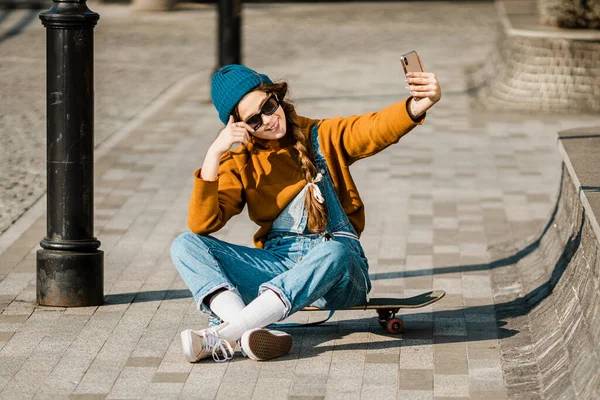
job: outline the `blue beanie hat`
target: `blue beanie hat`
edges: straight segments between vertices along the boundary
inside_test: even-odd
[[[236,64],[229,64],[221,69],[212,76],[211,96],[213,104],[217,110],[219,115],[219,119],[226,125],[233,110],[239,102],[244,96],[262,83],[266,83],[271,84],[272,82],[268,76],[257,72],[245,66]]]

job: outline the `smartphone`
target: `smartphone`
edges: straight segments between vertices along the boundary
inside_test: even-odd
[[[409,72],[425,72],[421,61],[416,51],[411,51],[406,53],[401,56],[401,61],[405,74]],[[414,101],[418,101],[420,100],[414,97]]]
[[[413,50],[409,52],[402,55],[401,57],[401,61],[405,74],[409,72],[425,72],[421,61],[416,51]]]

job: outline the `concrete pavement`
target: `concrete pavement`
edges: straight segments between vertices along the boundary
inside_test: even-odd
[[[361,238],[370,261],[374,296],[408,296],[434,288],[448,291],[446,298],[430,307],[403,313],[406,333],[392,337],[381,330],[373,312],[340,312],[324,327],[290,329],[295,343],[289,356],[261,364],[239,357],[227,363],[186,363],[180,348],[179,331],[207,326],[207,318],[197,312],[190,295],[172,265],[167,251],[173,238],[186,229],[186,211],[194,170],[201,164],[204,152],[221,127],[215,111],[207,101],[209,75],[214,65],[215,10],[208,6],[182,5],[180,11],[167,14],[132,14],[125,5],[89,3],[99,13],[97,67],[99,149],[96,166],[96,231],[105,252],[105,306],[62,310],[35,306],[35,252],[46,228],[41,206],[35,207],[0,237],[0,398],[220,398],[402,398],[419,399],[468,398],[503,399],[508,397],[498,337],[518,337],[520,331],[497,326],[490,271],[483,266],[493,260],[488,247],[501,242],[523,240],[544,225],[557,196],[561,166],[554,133],[567,127],[598,125],[599,117],[587,115],[554,115],[487,112],[469,100],[465,67],[482,61],[494,42],[496,15],[492,3],[410,3],[292,4],[251,4],[244,7],[245,63],[275,78],[287,78],[299,113],[316,118],[374,111],[405,96],[398,54],[414,48],[421,54],[426,69],[437,73],[444,92],[443,100],[430,111],[425,124],[379,155],[354,164],[352,171],[367,208],[367,226]],[[19,54],[19,40],[36,37],[36,56],[42,49],[42,29],[34,27],[0,46],[8,71],[2,79],[21,77],[27,63],[34,64],[40,59]],[[248,246],[255,228],[243,213],[234,219],[216,236]],[[32,96],[33,85],[2,84],[34,102],[43,110],[43,86]],[[4,96],[2,101],[18,115],[29,103]],[[289,319],[300,322],[321,319],[322,313],[298,313]]]

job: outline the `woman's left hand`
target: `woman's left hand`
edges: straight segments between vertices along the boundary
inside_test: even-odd
[[[417,99],[425,98],[429,98],[432,103],[437,103],[441,97],[441,89],[439,83],[435,74],[426,72],[410,72],[406,74],[406,80],[408,84],[407,88],[410,90],[412,96]]]

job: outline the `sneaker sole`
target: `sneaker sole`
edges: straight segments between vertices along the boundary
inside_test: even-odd
[[[258,361],[263,361],[282,356],[288,354],[292,345],[292,337],[289,335],[280,336],[272,334],[267,330],[255,330],[242,339],[242,346],[249,358]]]
[[[181,332],[181,338],[184,355],[187,361],[191,363],[199,361],[193,352],[192,330],[188,329]]]

